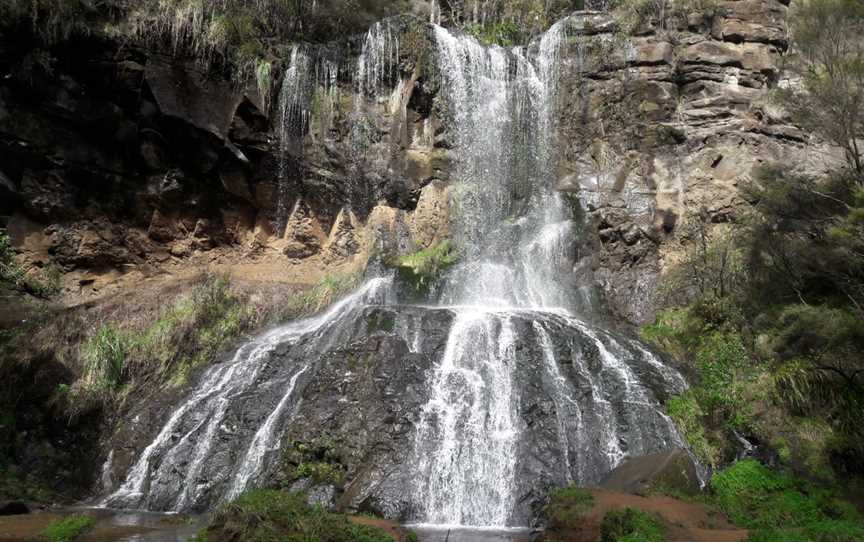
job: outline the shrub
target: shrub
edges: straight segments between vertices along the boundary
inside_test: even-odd
[[[594,506],[594,497],[588,491],[572,486],[554,489],[550,494],[550,502],[546,505],[544,512],[549,524],[553,528],[577,527],[584,519],[586,514]]]
[[[54,522],[52,523],[42,531],[41,536],[50,542],[70,542],[77,539],[87,531],[92,528],[95,523],[94,519],[90,517],[81,515],[73,515]]]
[[[665,529],[658,519],[645,512],[631,508],[611,510],[604,516],[601,526],[601,542],[663,542],[665,538]]]

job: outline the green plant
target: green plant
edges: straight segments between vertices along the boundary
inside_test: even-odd
[[[661,522],[655,517],[645,512],[631,508],[624,508],[612,510],[606,513],[601,524],[601,542],[663,542],[665,538],[665,530]]]
[[[70,542],[77,539],[87,531],[92,528],[95,523],[94,519],[90,517],[82,515],[73,515],[56,521],[52,523],[41,532],[41,537],[50,542]]]
[[[695,455],[701,461],[708,465],[715,466],[720,463],[721,453],[717,446],[707,437],[704,422],[705,414],[691,389],[680,394],[669,398],[666,403],[666,408],[669,415],[673,420]]]
[[[525,40],[525,36],[522,31],[516,23],[511,21],[501,21],[496,23],[486,24],[474,23],[466,25],[465,32],[473,36],[482,43],[489,45],[498,45],[504,47],[509,47],[520,44]]]
[[[567,487],[553,489],[550,494],[550,501],[544,509],[544,513],[551,528],[557,528],[578,527],[594,504],[594,496],[586,490],[573,486]]]

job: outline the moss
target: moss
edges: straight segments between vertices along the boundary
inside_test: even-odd
[[[242,540],[250,542],[274,542],[284,540],[301,540],[309,542],[392,542],[391,536],[379,528],[351,524],[345,515],[329,513],[320,506],[309,506],[304,495],[273,490],[254,490],[245,493],[232,502],[221,507],[214,515],[211,524],[205,532],[204,539],[221,540]]]
[[[397,270],[400,280],[409,285],[410,289],[416,294],[425,294],[443,275],[445,271],[458,262],[459,258],[458,252],[453,244],[447,239],[426,249],[397,258],[394,265]]]
[[[296,480],[305,479],[310,479],[317,484],[329,484],[338,485],[344,482],[345,476],[345,468],[341,462],[341,457],[335,443],[325,436],[308,442],[296,441],[285,446],[282,454],[279,480],[281,487],[287,487]]]
[[[653,516],[645,512],[631,508],[612,510],[604,516],[601,526],[601,542],[663,542],[665,538],[665,530],[661,522]]]
[[[544,509],[544,513],[552,529],[577,528],[594,505],[594,497],[586,490],[573,486],[567,487],[554,489],[550,494],[550,501]]]
[[[391,312],[380,310],[375,310],[370,313],[367,319],[367,327],[369,332],[372,333],[379,331],[389,332],[393,331],[395,324],[395,316]]]
[[[42,539],[52,542],[70,542],[77,539],[87,531],[91,529],[95,523],[94,519],[90,517],[81,515],[73,515],[54,522],[52,523],[41,532]]]

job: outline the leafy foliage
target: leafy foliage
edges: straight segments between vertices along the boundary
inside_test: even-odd
[[[604,517],[601,526],[601,535],[600,542],[663,542],[665,538],[665,530],[661,522],[653,516],[643,511],[631,508],[623,508],[609,511]]]
[[[87,531],[91,529],[95,523],[94,519],[90,517],[82,515],[73,515],[54,522],[44,529],[41,534],[42,538],[50,542],[71,542],[77,539]]]
[[[822,135],[845,151],[848,164],[860,179],[864,178],[864,163],[859,141],[864,135],[864,42],[860,39],[864,29],[864,4],[857,0],[815,0],[795,3],[790,26],[796,54],[791,66],[802,77],[803,89],[789,89],[781,94],[781,98],[800,125]]]

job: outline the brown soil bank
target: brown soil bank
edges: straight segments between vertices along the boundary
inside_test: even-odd
[[[642,496],[599,489],[589,489],[588,492],[594,497],[593,506],[585,515],[580,525],[576,528],[558,529],[550,528],[540,539],[546,542],[597,542],[601,535],[601,523],[607,512],[615,509],[632,508],[646,512],[659,518],[666,529],[666,542],[734,542],[747,540],[748,531],[736,527],[721,513],[708,505],[696,502],[688,502],[666,496],[656,495]]]

